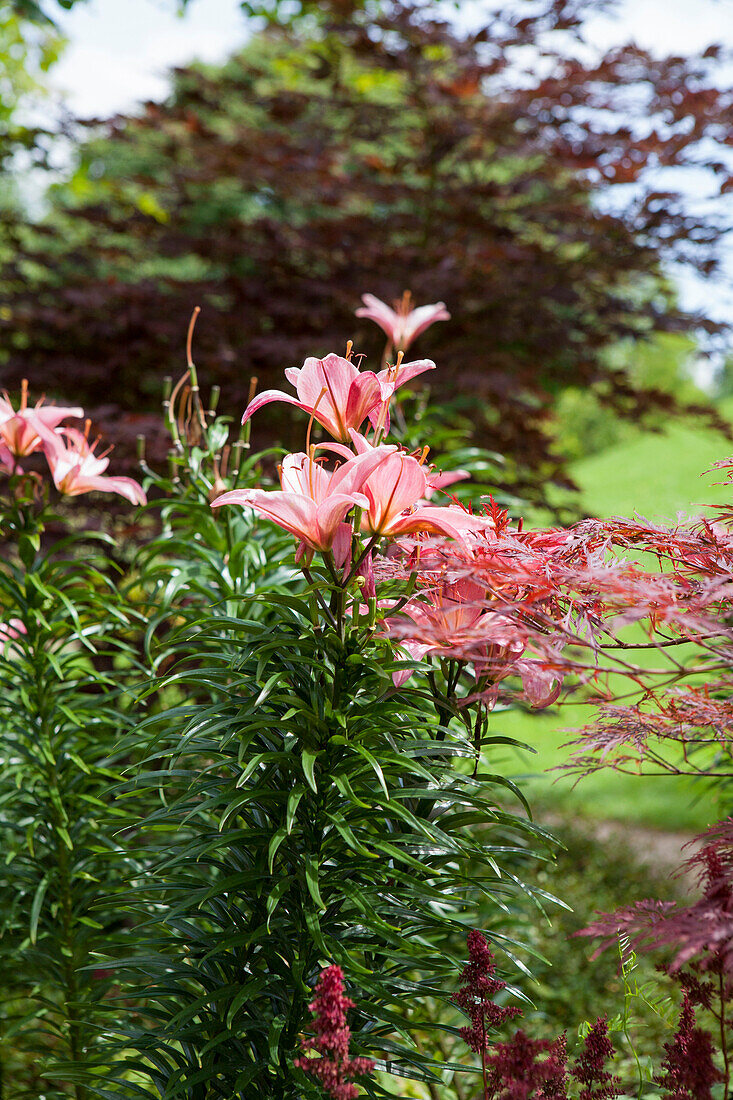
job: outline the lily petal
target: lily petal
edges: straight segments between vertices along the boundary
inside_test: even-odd
[[[493,527],[492,521],[486,517],[472,515],[459,508],[450,506],[442,507],[426,505],[410,513],[398,517],[390,524],[389,534],[396,535],[421,532],[446,535],[459,541],[467,534],[477,534],[484,533]]]
[[[245,410],[241,423],[244,424],[249,420],[254,413],[264,406],[272,402],[282,402],[290,404],[308,412],[312,411],[310,407],[292,396],[280,390],[266,390],[254,397]]]

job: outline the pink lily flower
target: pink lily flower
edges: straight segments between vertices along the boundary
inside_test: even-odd
[[[361,295],[364,306],[356,310],[356,316],[371,319],[385,332],[393,346],[399,350],[405,351],[420,334],[436,321],[451,319],[443,301],[414,309],[410,309],[410,295],[407,291],[401,299],[395,303],[396,309],[392,308],[372,294]]]
[[[485,533],[493,524],[489,517],[472,515],[458,506],[437,507],[420,503],[429,491],[429,479],[424,467],[414,457],[395,450],[382,461],[363,483],[360,490],[369,498],[369,506],[362,517],[362,529],[371,535],[381,535],[392,538],[417,532],[446,535],[459,541],[468,533]]]
[[[350,539],[350,528],[344,521],[347,514],[354,506],[366,509],[370,502],[362,491],[362,485],[369,475],[397,449],[392,446],[385,446],[354,456],[332,473],[314,460],[315,448],[308,454],[301,452],[287,456],[280,469],[281,491],[247,490],[230,490],[212,501],[212,508],[234,503],[251,507],[260,515],[276,523],[301,541],[301,551],[333,551],[339,565],[344,563]]]
[[[534,709],[541,709],[556,701],[560,693],[562,676],[551,663],[535,658],[524,658],[525,640],[509,613],[487,609],[485,588],[468,577],[453,583],[447,583],[427,594],[426,600],[412,600],[405,606],[401,617],[385,621],[386,634],[399,640],[399,646],[415,661],[428,655],[461,658],[473,664],[476,678],[488,673],[494,684],[484,697],[492,706],[498,693],[496,685],[508,676],[517,675],[522,679],[523,694]],[[393,673],[393,682],[399,687],[413,674],[410,669]]]
[[[456,657],[472,651],[486,652],[488,634],[493,645],[510,645],[510,637],[504,637],[505,627],[509,625],[503,618],[499,624],[496,616],[489,617],[485,611],[484,603],[486,596],[485,587],[467,578],[454,583],[445,583],[438,589],[427,593],[425,599],[412,600],[404,607],[402,617],[384,620],[387,634],[399,639],[400,647],[416,661],[427,655]],[[411,669],[392,674],[395,686],[401,686],[412,674]],[[524,648],[520,643],[519,654]]]
[[[43,442],[40,427],[53,431],[67,417],[83,418],[84,412],[80,407],[43,406],[41,399],[33,408],[27,407],[27,383],[24,379],[22,386],[20,409],[14,410],[7,394],[0,398],[0,442],[16,457],[27,455],[41,449]]]
[[[0,443],[0,473],[12,474],[13,472],[22,473],[22,469],[18,466],[12,453],[4,443]]]
[[[471,475],[468,471],[462,469],[443,472],[430,467],[422,466],[425,472],[426,482],[425,500],[431,499],[435,492],[459,481],[469,479]],[[350,437],[356,454],[362,454],[374,449],[374,444],[357,431],[350,429]],[[323,446],[348,460],[351,456],[351,451],[345,446],[338,444],[324,444]]]
[[[12,618],[6,622],[0,622],[0,656],[5,657],[16,657],[20,655],[18,647],[11,645],[14,640],[27,633],[26,627],[21,619],[17,618]]]
[[[50,431],[42,424],[38,427],[43,441],[43,447],[56,488],[65,495],[74,496],[93,491],[119,494],[134,504],[146,504],[146,496],[140,485],[132,479],[124,476],[105,476],[103,472],[109,464],[109,458],[93,454],[96,444],[90,445],[86,433],[70,428],[64,428],[56,432]]]
[[[285,371],[286,378],[296,388],[297,398],[279,390],[268,390],[256,396],[243,413],[242,424],[246,423],[254,413],[266,404],[277,401],[292,404],[306,412],[316,420],[338,441],[349,442],[349,429],[358,429],[367,416],[376,421],[385,403],[389,401],[396,388],[425,371],[436,368],[432,360],[420,360],[376,373],[368,371],[361,372],[352,361],[330,352],[323,360],[312,357],[306,359],[302,368],[290,368]]]

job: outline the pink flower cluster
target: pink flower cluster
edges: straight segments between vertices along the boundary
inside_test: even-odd
[[[420,600],[410,600],[404,607],[401,616],[385,620],[385,630],[415,661],[429,655],[465,660],[473,666],[477,682],[487,675],[491,686],[482,696],[487,705],[495,701],[499,682],[511,675],[520,675],[525,696],[534,708],[550,706],[559,697],[562,676],[548,662],[524,657],[526,639],[518,625],[517,616],[508,605],[491,608],[492,599],[487,585],[465,576],[455,580],[442,579],[435,588],[428,588]],[[394,681],[398,686],[411,676],[410,669],[393,674]]]
[[[295,388],[297,397],[278,390],[267,390],[253,399],[243,413],[243,425],[257,410],[274,401],[298,406],[332,435],[333,444],[310,445],[310,427],[305,451],[286,456],[280,468],[281,490],[239,489],[223,493],[213,501],[213,507],[231,504],[245,505],[293,534],[300,542],[299,555],[309,562],[315,552],[333,556],[337,565],[347,566],[355,527],[345,519],[351,511],[359,514],[359,532],[371,539],[395,539],[408,534],[441,535],[456,539],[486,530],[491,522],[485,517],[473,516],[458,505],[437,507],[428,502],[435,489],[465,475],[437,475],[425,466],[424,455],[416,456],[382,440],[389,427],[389,404],[397,388],[436,365],[428,359],[404,364],[400,353],[395,364],[379,372],[362,371],[348,358],[331,353],[322,359],[307,358],[302,368],[290,368],[284,373]],[[336,455],[341,464],[333,471],[326,469],[327,457],[321,451]],[[428,320],[420,318],[420,332],[440,314],[442,307]],[[368,419],[372,432],[371,440],[359,431]],[[403,332],[399,339],[406,346],[407,338]]]
[[[390,423],[389,405],[398,387],[436,366],[430,359],[403,363],[401,349],[394,364],[376,373],[359,369],[350,357],[350,345],[346,357],[330,354],[323,359],[307,358],[302,368],[285,371],[297,395],[269,389],[252,400],[244,412],[242,424],[269,402],[291,403],[311,416],[304,450],[287,456],[280,465],[280,489],[234,489],[216,497],[211,506],[242,505],[284,528],[299,541],[297,558],[309,566],[314,554],[323,554],[334,578],[338,569],[344,586],[359,574],[364,597],[376,597],[375,581],[419,576],[417,590],[410,600],[378,599],[376,616],[383,621],[383,632],[412,659],[447,658],[473,668],[481,701],[490,709],[496,700],[499,682],[512,674],[521,677],[525,696],[535,708],[555,702],[563,680],[558,661],[559,638],[542,622],[540,649],[535,642],[538,630],[526,629],[527,609],[536,610],[538,591],[546,606],[548,563],[561,552],[566,536],[559,532],[544,532],[544,539],[510,532],[505,513],[493,506],[477,516],[453,500],[441,505],[434,502],[436,492],[468,476],[465,471],[441,473],[426,464],[427,450],[411,453],[384,439]],[[364,295],[365,307],[357,312],[376,321],[389,337],[388,348],[404,348],[430,324],[449,316],[441,302],[411,311],[406,297],[395,312],[372,296]],[[309,438],[314,420],[332,436],[332,441],[313,445]],[[407,670],[393,674],[398,687],[412,674]],[[510,598],[496,600],[495,586],[511,592]],[[379,539],[389,544],[377,554]],[[494,567],[500,558],[505,577]]]
[[[335,1100],[354,1100],[358,1095],[357,1087],[352,1083],[353,1078],[373,1072],[374,1063],[365,1057],[350,1058],[349,1051],[351,1033],[347,1021],[347,1010],[355,1005],[343,992],[343,973],[340,967],[333,965],[322,971],[317,983],[314,999],[309,1006],[314,1015],[315,1038],[303,1040],[301,1047],[304,1052],[316,1052],[320,1058],[303,1057],[295,1060],[295,1065],[318,1080],[327,1094]]]
[[[485,530],[455,542],[413,547],[413,555],[379,562],[379,579],[411,573],[416,579],[416,596],[401,606],[399,615],[387,615],[383,629],[414,661],[429,657],[458,662],[474,674],[476,688],[464,701],[481,700],[489,710],[496,704],[501,683],[512,675],[521,678],[524,697],[535,709],[548,706],[557,700],[569,663],[562,653],[569,637],[561,622],[566,614],[560,595],[566,572],[561,567],[569,552],[570,533],[557,531],[524,532],[510,525],[507,513],[492,502],[485,509]],[[411,673],[407,669],[394,674],[395,683],[403,683]]]
[[[110,460],[104,455],[95,454],[96,443],[90,444],[88,439],[90,422],[86,421],[84,431],[63,425],[63,421],[72,418],[84,418],[84,410],[79,407],[62,407],[43,404],[42,400],[32,407],[27,404],[27,384],[24,380],[19,408],[14,409],[7,394],[0,398],[0,471],[13,475],[23,472],[17,460],[41,451],[46,459],[56,488],[65,495],[74,496],[93,491],[119,494],[134,504],[145,504],[146,498],[141,486],[130,477],[104,475]]]
[[[492,1054],[486,1059],[487,1069],[487,1087],[485,1093],[486,1100],[567,1100],[566,1040],[564,1034],[553,1040],[533,1040],[520,1028],[509,1041],[496,1043]],[[538,1058],[543,1053],[546,1057]]]
[[[608,1034],[608,1025],[605,1017],[599,1017],[586,1034],[583,1050],[575,1061],[571,1074],[583,1087],[580,1092],[578,1100],[615,1100],[620,1094],[620,1079],[606,1070],[606,1063],[614,1057],[614,1048]]]

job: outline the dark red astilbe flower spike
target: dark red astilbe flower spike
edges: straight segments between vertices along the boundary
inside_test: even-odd
[[[493,1002],[494,996],[506,987],[506,983],[495,977],[496,964],[485,935],[477,930],[471,930],[467,937],[469,960],[461,975],[459,992],[451,999],[471,1021],[471,1026],[460,1029],[461,1036],[472,1051],[483,1054],[488,1047],[489,1031],[498,1027],[507,1020],[522,1014],[517,1006],[500,1007]]]
[[[674,977],[693,1006],[700,1006],[708,1010],[712,1009],[713,1001],[716,991],[714,981],[704,980],[698,976],[702,969],[699,962],[693,962],[688,969],[674,973]],[[704,972],[708,975],[720,974],[720,967],[708,968]],[[658,968],[664,973],[670,974],[670,967],[662,966]],[[727,1000],[731,994],[724,989]]]
[[[678,1026],[672,1042],[664,1044],[665,1057],[661,1065],[664,1072],[654,1078],[655,1082],[668,1090],[663,1096],[663,1100],[712,1100],[711,1086],[725,1078],[714,1065],[712,1039],[708,1032],[696,1026],[695,1014],[691,999],[684,993]]]
[[[607,1061],[613,1058],[615,1053],[613,1045],[608,1035],[608,1025],[605,1017],[599,1017],[590,1029],[585,1037],[583,1049],[571,1066],[570,1075],[583,1086],[577,1100],[613,1100],[620,1095],[620,1079],[609,1072],[605,1067]]]
[[[567,1100],[566,1045],[564,1034],[553,1040],[532,1040],[520,1029],[507,1043],[496,1043],[493,1053],[487,1058],[487,1100]],[[547,1054],[543,1060],[538,1059],[539,1054]]]
[[[364,1057],[350,1058],[349,1051],[351,1033],[347,1021],[347,1010],[355,1005],[343,992],[343,973],[340,967],[333,965],[322,971],[317,983],[313,1002],[309,1006],[314,1015],[315,1038],[302,1040],[301,1047],[304,1053],[312,1051],[321,1054],[320,1058],[301,1057],[294,1060],[294,1065],[317,1079],[327,1094],[335,1100],[356,1100],[359,1090],[352,1082],[352,1078],[372,1072],[375,1063]]]

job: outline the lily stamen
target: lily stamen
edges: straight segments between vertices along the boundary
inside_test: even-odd
[[[306,453],[310,453],[312,429],[318,405],[327,391],[325,386],[321,391],[313,407],[313,410],[309,420],[306,436]]]

